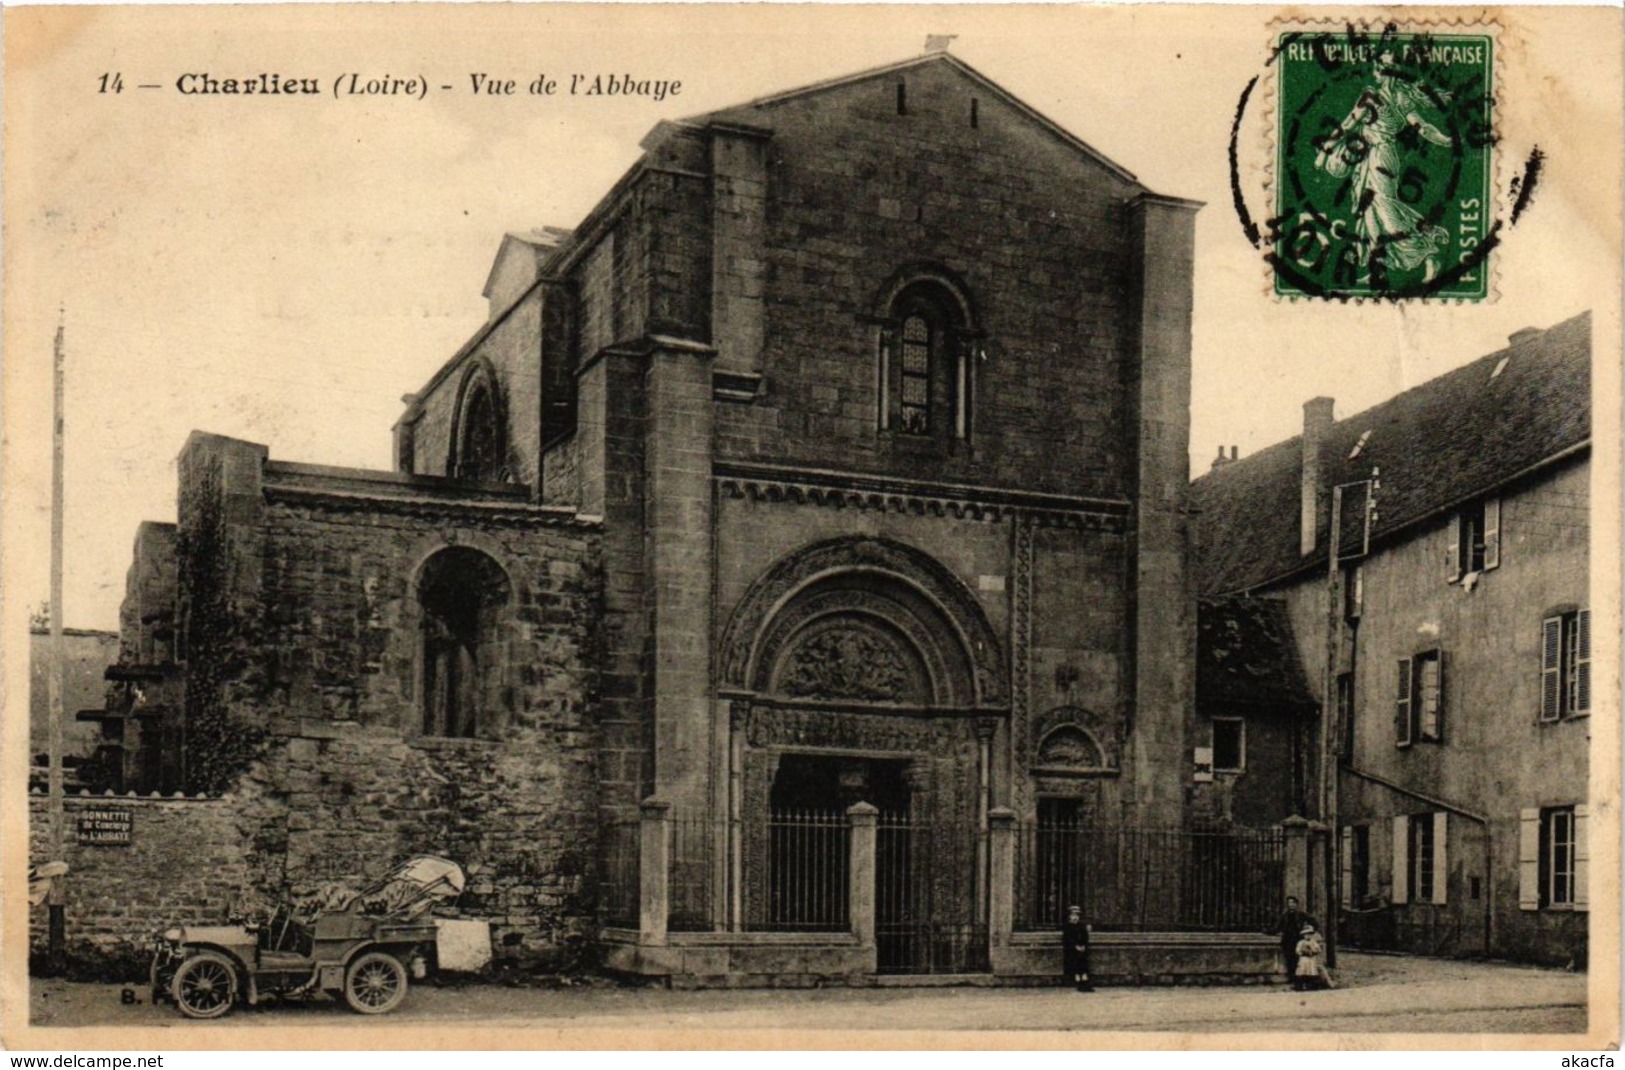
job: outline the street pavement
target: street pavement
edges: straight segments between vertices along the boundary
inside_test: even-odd
[[[415,986],[404,1005],[387,1019],[392,1025],[489,1023],[494,1028],[615,1031],[636,1046],[634,1030],[736,1030],[746,1045],[753,1030],[1040,1030],[1317,1033],[1584,1033],[1587,975],[1552,969],[1344,952],[1336,990],[1297,994],[1284,987],[1106,987],[1084,995],[1069,988],[893,987],[859,989],[682,991],[593,983],[567,988],[532,988],[495,985]],[[242,1009],[214,1022],[188,1023],[170,1006],[120,1003],[120,986],[34,980],[31,987],[32,1024],[37,1027],[112,1026],[220,1028],[382,1026],[383,1020],[359,1016],[330,1001]]]

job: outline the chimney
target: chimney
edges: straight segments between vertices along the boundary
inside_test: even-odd
[[[1216,458],[1211,463],[1210,470],[1215,470],[1228,464],[1234,463],[1237,459],[1238,447],[1234,445],[1230,447],[1230,452],[1228,456],[1226,455],[1224,445],[1219,445]]]
[[[1334,399],[1327,397],[1317,397],[1305,403],[1302,439],[1300,553],[1306,555],[1312,553],[1316,548],[1320,498],[1323,492],[1322,458],[1325,436],[1333,425]]]

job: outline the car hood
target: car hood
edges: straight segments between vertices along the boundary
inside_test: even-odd
[[[255,937],[242,925],[216,925],[214,926],[183,926],[179,928],[181,943],[205,943],[229,946],[236,945],[251,945],[255,943]]]

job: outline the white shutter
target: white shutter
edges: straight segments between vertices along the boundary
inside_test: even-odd
[[[1353,901],[1353,851],[1354,829],[1350,826],[1344,826],[1341,831],[1340,844],[1340,876],[1341,900],[1345,909],[1352,909],[1355,905]]]
[[[1437,905],[1446,905],[1448,876],[1447,839],[1448,817],[1447,812],[1439,811],[1432,814],[1434,843],[1433,860],[1433,895],[1432,902]]]
[[[1574,877],[1573,900],[1574,910],[1589,911],[1588,884],[1589,854],[1588,843],[1588,805],[1575,805],[1574,810]]]
[[[1395,715],[1395,734],[1396,746],[1408,746],[1412,741],[1412,661],[1408,658],[1400,658],[1397,663],[1397,689]]]
[[[1591,655],[1590,648],[1590,610],[1586,609],[1578,611],[1576,624],[1577,632],[1576,642],[1575,695],[1573,712],[1589,712]]]
[[[1540,905],[1540,883],[1539,858],[1541,813],[1538,809],[1521,809],[1520,814],[1519,839],[1519,909],[1524,910],[1537,910]]]
[[[1562,616],[1547,617],[1542,621],[1541,640],[1541,673],[1539,719],[1543,721],[1557,720],[1560,713],[1561,678]]]
[[[1448,541],[1445,558],[1447,571],[1447,583],[1455,583],[1461,576],[1460,562],[1461,518],[1459,514],[1452,517],[1445,530],[1445,534]]]
[[[1392,902],[1396,904],[1404,904],[1408,902],[1409,886],[1409,861],[1408,857],[1409,835],[1409,816],[1395,816],[1392,821],[1393,836],[1392,853],[1393,859],[1392,882]]]
[[[1484,570],[1497,568],[1499,564],[1501,504],[1499,498],[1487,498],[1484,503]]]

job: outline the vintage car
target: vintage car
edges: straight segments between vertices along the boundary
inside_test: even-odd
[[[263,921],[169,929],[157,938],[150,974],[152,1002],[172,1001],[185,1017],[211,1019],[228,1013],[240,1000],[252,1006],[269,997],[303,997],[322,993],[339,994],[358,1013],[379,1014],[394,1010],[406,996],[410,977],[422,980],[435,963],[436,926],[429,913],[437,903],[454,901],[465,885],[464,873],[456,863],[433,856],[417,856],[403,863],[358,894],[339,890],[298,906],[282,903]]]

